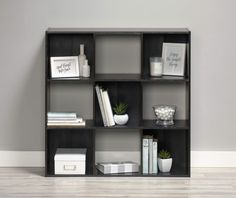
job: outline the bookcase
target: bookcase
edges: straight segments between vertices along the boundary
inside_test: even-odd
[[[86,176],[121,176],[190,177],[190,140],[191,136],[190,109],[191,80],[190,67],[191,32],[187,29],[183,28],[151,29],[102,29],[50,28],[46,31],[45,42],[45,142],[45,176],[58,176],[54,174],[54,156],[57,148],[87,148],[86,163]],[[96,170],[96,137],[102,131],[106,133],[118,133],[121,131],[127,131],[123,135],[124,140],[130,131],[136,131],[137,137],[136,142],[138,146],[140,172],[131,174],[103,175]],[[186,49],[185,72],[184,76],[164,76],[156,78],[150,76],[150,71],[149,56],[162,56],[162,46],[163,42],[178,43],[186,43]],[[142,164],[142,145],[141,143],[143,135],[153,135],[158,138],[158,149],[167,149],[171,152],[173,159],[173,165],[170,173],[159,173],[155,175],[151,174],[143,175],[141,170]],[[78,56],[81,43],[85,45],[85,53],[91,67],[91,78],[68,78],[52,79],[50,72],[50,57],[59,56]],[[129,122],[124,126],[120,126],[104,127],[95,89],[97,83],[108,90],[112,105],[116,104],[116,102],[122,100],[129,104],[128,115],[129,113]],[[79,115],[82,108],[88,114],[85,127],[65,126],[47,126],[47,112],[54,110],[62,110],[74,111],[72,103],[75,103],[74,107]],[[153,105],[165,103],[177,105],[177,110],[175,124],[171,126],[164,127],[155,125],[155,115],[151,114]],[[105,63],[107,57],[111,56],[110,51],[112,50],[106,48],[111,41],[114,46],[119,46],[119,39],[126,47],[130,44],[133,46],[133,50],[128,49],[131,54],[126,62],[127,56],[124,52],[116,50],[113,54],[115,61],[109,61]],[[63,91],[72,93],[66,97],[66,102],[61,95]],[[88,96],[83,96],[83,89],[89,92]],[[119,60],[115,55],[126,57]],[[77,107],[77,102],[83,103],[80,107]],[[80,99],[72,96],[76,93]],[[64,103],[69,104],[69,107],[63,106]],[[112,74],[112,68],[116,71]],[[134,70],[129,69],[135,66]],[[123,146],[121,142],[120,147]]]

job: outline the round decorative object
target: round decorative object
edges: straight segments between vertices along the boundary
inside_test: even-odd
[[[128,122],[129,118],[128,114],[120,115],[115,114],[114,116],[114,120],[117,125],[124,125]]]
[[[153,107],[154,113],[156,117],[157,121],[156,122],[157,125],[167,126],[169,125],[173,125],[174,123],[174,117],[176,110],[176,106],[172,105],[156,105],[154,106]]]

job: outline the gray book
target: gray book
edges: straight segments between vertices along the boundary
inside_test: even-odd
[[[148,148],[149,140],[147,136],[144,136],[142,140],[142,172],[143,174],[147,174],[149,173],[148,169],[149,171],[148,160],[149,156],[148,152]]]
[[[157,174],[158,172],[157,158],[158,154],[158,140],[157,139],[153,139],[153,154],[152,152],[153,156],[153,161],[152,159],[153,164],[152,169],[153,167],[152,172],[153,174]]]
[[[152,174],[153,172],[153,137],[151,136],[150,135],[148,141],[149,139],[149,145],[148,149],[149,153],[149,172],[148,170],[149,174]]]

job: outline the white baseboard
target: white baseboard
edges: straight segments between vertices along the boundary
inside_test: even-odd
[[[191,167],[236,167],[236,151],[191,151]],[[44,167],[44,151],[0,151],[0,167]],[[112,154],[112,152],[97,152],[96,155],[99,159],[107,159],[107,153],[111,156],[119,156],[119,152],[115,152],[115,154]],[[134,160],[135,162],[136,160],[135,159],[139,159],[139,152],[128,152],[127,156],[131,155],[134,156]],[[106,156],[106,158],[102,157],[103,155]],[[127,159],[122,159],[125,160]]]
[[[236,151],[191,151],[191,167],[236,167]]]
[[[43,151],[0,151],[0,167],[44,167],[45,158],[44,155],[45,152]]]

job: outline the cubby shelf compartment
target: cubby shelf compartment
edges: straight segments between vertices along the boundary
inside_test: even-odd
[[[141,109],[142,105],[141,94],[141,84],[138,82],[116,82],[118,81],[110,82],[105,81],[96,83],[104,89],[108,90],[111,104],[113,106],[119,102],[124,102],[128,104],[129,104],[128,108],[129,120],[129,124],[126,126],[139,126],[141,118]],[[100,109],[97,98],[96,93],[94,93],[95,109],[94,113],[95,121],[95,125],[98,126],[103,126],[103,123]],[[135,101],[132,100],[135,98]]]
[[[94,132],[93,130],[85,129],[78,130],[64,129],[59,129],[61,130],[55,129],[52,130],[50,129],[47,130],[46,152],[46,175],[54,175],[54,156],[56,152],[57,148],[85,148],[87,149],[86,158],[86,174],[93,174],[93,170],[94,166],[93,167],[95,155],[94,154]]]
[[[190,177],[191,110],[190,108],[191,82],[191,32],[185,28],[110,28],[104,29],[82,28],[50,28],[46,31],[45,46],[45,116],[45,175],[51,177],[87,176],[108,177]],[[158,149],[167,149],[171,152],[174,159],[172,168],[170,173],[147,174],[143,175],[141,171],[137,173],[117,174],[105,175],[97,171],[95,167],[95,138],[102,137],[104,131],[109,134],[123,132],[127,137],[124,141],[129,142],[128,136],[132,134],[132,130],[137,132],[134,137],[138,137],[135,143],[138,147],[140,154],[140,171],[142,166],[142,152],[141,139],[143,135],[152,135],[158,139]],[[149,58],[152,56],[162,56],[162,46],[164,42],[177,43],[186,43],[186,50],[185,71],[184,76],[173,76],[151,77],[150,72]],[[79,56],[80,44],[85,44],[85,53],[89,61],[91,68],[91,78],[51,78],[50,65],[50,57],[59,56]],[[54,175],[54,157],[57,147],[72,148],[87,148],[86,167],[86,175]],[[96,94],[95,87],[97,84],[108,90],[112,106],[121,101],[129,104],[128,115],[129,113],[129,122],[124,126],[120,126],[104,127]],[[81,116],[90,119],[86,119],[86,126],[47,126],[47,112],[57,109],[57,105],[61,105],[65,101],[66,107],[58,108],[60,110],[68,109],[76,112],[80,115],[81,105],[72,102],[79,100],[85,102],[82,107],[85,112]],[[152,105],[164,103],[180,106],[177,110],[175,124],[171,126],[162,127],[155,124],[155,117],[152,111]],[[56,98],[64,94],[55,95],[64,92],[69,95],[67,99]],[[128,54],[131,48],[135,53]],[[122,58],[122,53],[126,55]],[[114,58],[114,54],[119,55]],[[115,60],[111,60],[112,56]],[[56,102],[51,104],[51,101]]]

